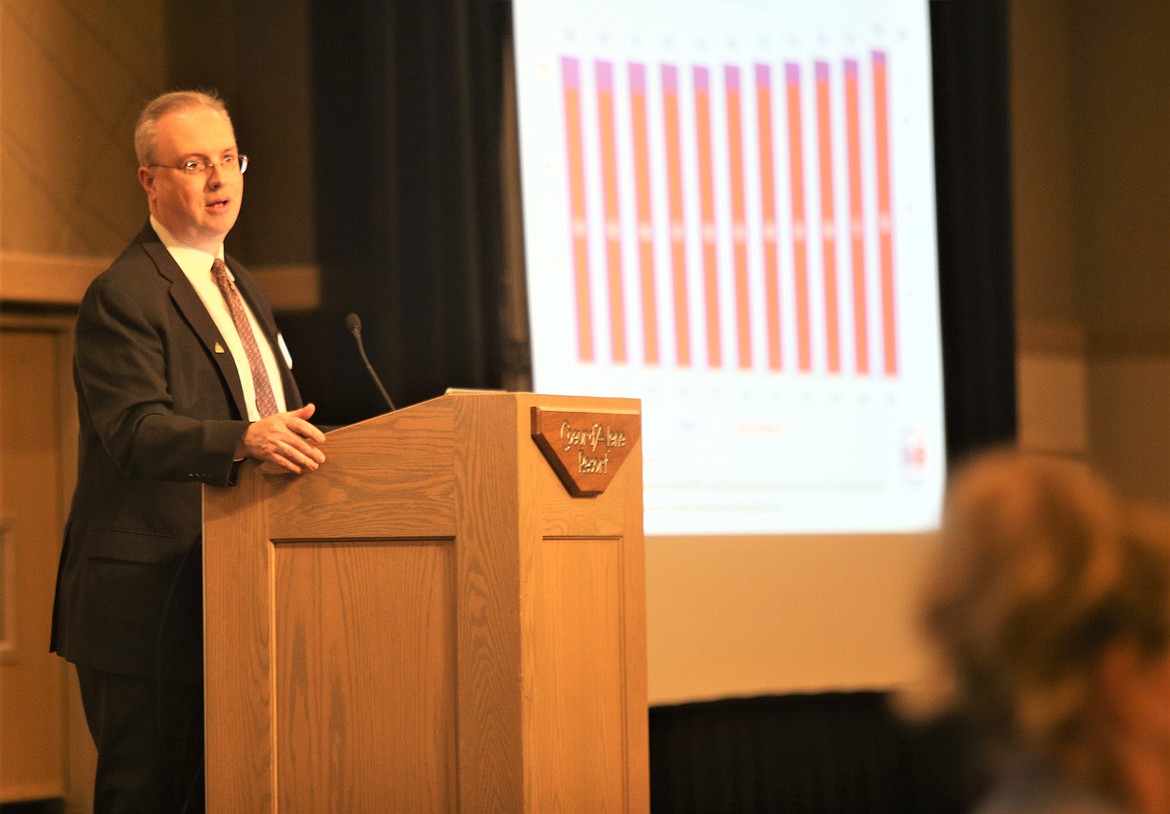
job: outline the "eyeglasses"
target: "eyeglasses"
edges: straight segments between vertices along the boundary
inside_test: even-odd
[[[216,167],[220,167],[223,173],[237,173],[242,174],[246,172],[249,160],[245,154],[225,156],[220,162],[198,159],[189,160],[177,166],[156,164],[148,165],[152,167],[166,168],[182,171],[187,175],[210,174]]]

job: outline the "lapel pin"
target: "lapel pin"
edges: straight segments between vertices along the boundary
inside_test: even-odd
[[[214,352],[217,354],[221,354],[225,353],[224,347],[217,341],[214,346]]]

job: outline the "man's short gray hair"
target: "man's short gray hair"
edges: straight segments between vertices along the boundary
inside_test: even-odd
[[[154,153],[157,122],[164,116],[172,112],[192,107],[205,107],[219,112],[231,124],[225,103],[215,91],[202,91],[180,90],[162,94],[147,104],[137,120],[134,135],[134,143],[137,159],[140,166],[149,166],[157,159]]]

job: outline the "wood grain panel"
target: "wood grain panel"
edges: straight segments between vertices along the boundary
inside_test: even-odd
[[[625,518],[623,544],[622,579],[624,686],[625,731],[627,784],[626,811],[650,813],[647,654],[647,636],[645,554],[643,515],[642,447],[640,442],[636,451],[627,462],[628,471],[621,476],[629,479],[621,484]]]
[[[204,614],[207,811],[274,814],[274,685],[271,629],[273,615],[271,561],[263,478],[242,477],[239,485],[232,488],[204,487]]]
[[[57,498],[63,475],[59,439],[58,345],[64,334],[47,331],[0,329],[0,502],[0,556],[4,556],[4,584],[0,586],[0,601],[5,607],[0,656],[0,802],[63,795],[65,778],[64,663],[47,651],[57,562],[63,525]]]
[[[618,472],[606,493],[593,498],[575,498],[569,494],[550,467],[534,467],[533,476],[540,495],[540,499],[536,510],[540,519],[540,536],[545,537],[610,537],[622,535],[628,521],[624,514],[626,509],[625,490],[631,477],[637,477],[636,473]]]
[[[507,394],[453,397],[457,437],[455,447],[456,507],[459,592],[458,631],[459,663],[459,759],[461,770],[461,810],[470,812],[523,811],[523,756],[520,723],[520,618],[515,435],[506,429],[515,425],[515,398]]]
[[[625,698],[624,679],[627,657],[622,634],[623,603],[621,539],[554,539],[545,541],[540,552],[538,616],[533,620],[535,692],[533,707],[535,740],[530,746],[542,765],[531,797],[536,812],[576,811],[587,800],[590,812],[617,812],[626,810]]]
[[[455,637],[454,554],[450,539],[441,544],[301,544],[276,546],[275,629],[277,720],[277,777],[280,810],[344,814],[417,814],[453,811],[456,797],[455,730]]]
[[[264,469],[272,495],[283,507],[272,519],[271,534],[274,540],[309,540],[323,537],[340,538],[385,539],[395,537],[453,537],[455,533],[452,461],[453,430],[450,406],[434,401],[421,410],[392,413],[330,432],[322,449],[328,458],[319,470],[304,476],[290,476],[273,467]]]
[[[649,812],[643,542],[641,506],[641,443],[636,444],[606,493],[593,499],[571,497],[520,426],[518,481],[521,547],[523,650],[526,811]],[[533,405],[551,409],[591,409],[600,412],[637,412],[637,402],[624,399],[579,399],[535,395],[519,397],[521,415]]]

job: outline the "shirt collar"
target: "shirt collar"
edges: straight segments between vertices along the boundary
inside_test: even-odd
[[[185,243],[176,237],[159,222],[152,213],[149,219],[151,226],[172,257],[184,272],[189,276],[195,273],[204,273],[209,272],[215,259],[224,260],[224,247],[221,243],[215,255],[191,246]],[[235,279],[229,268],[228,273],[229,279]]]

